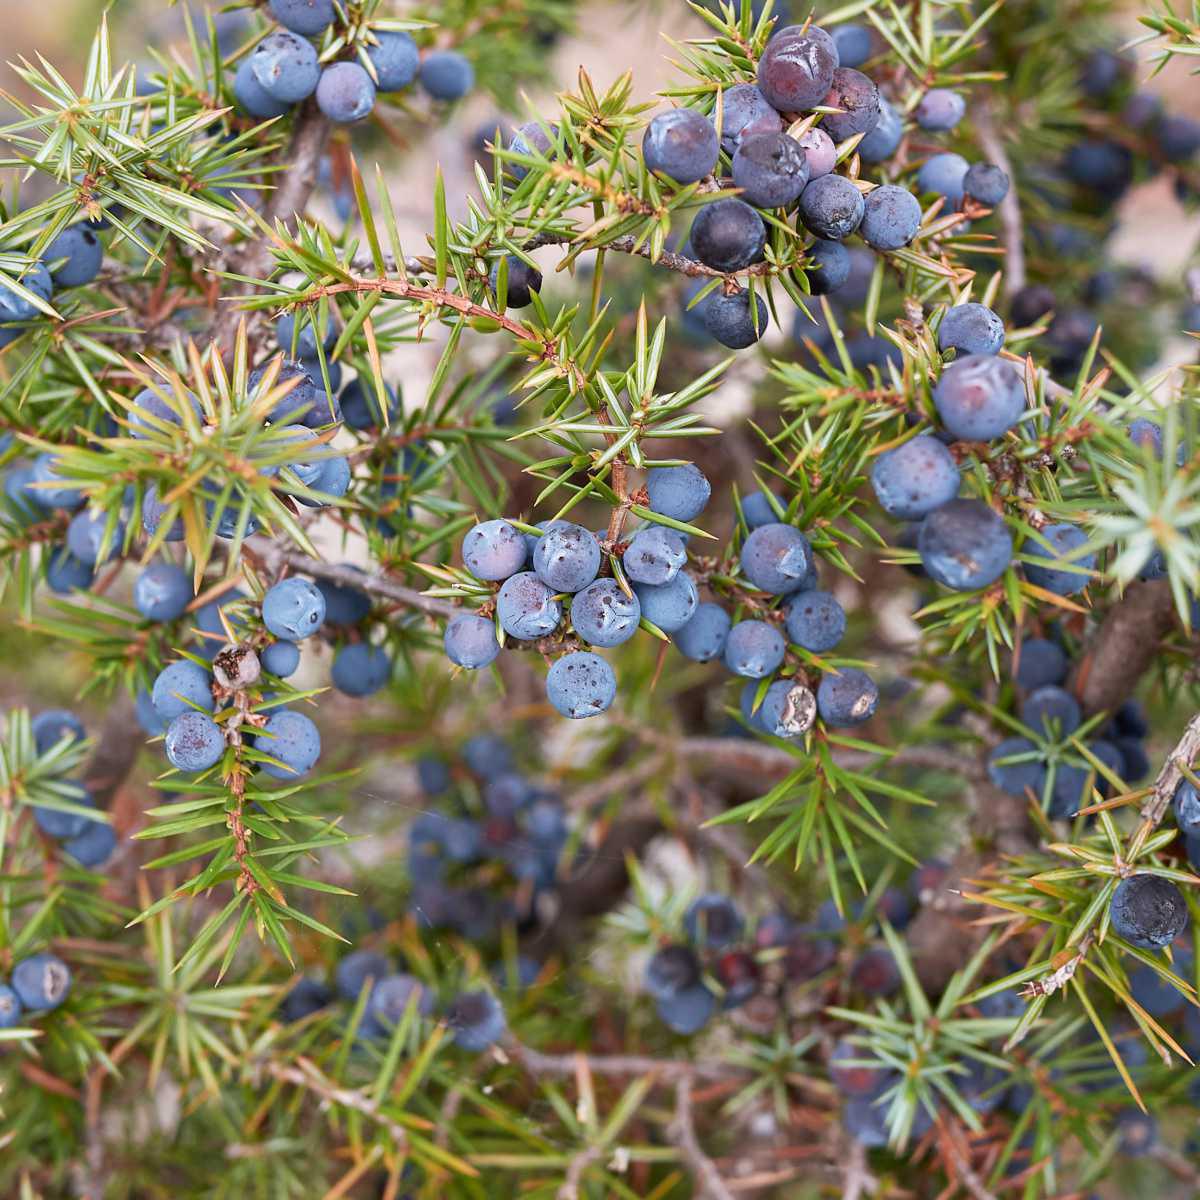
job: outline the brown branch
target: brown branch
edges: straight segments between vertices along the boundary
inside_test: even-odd
[[[602,1144],[594,1144],[584,1148],[575,1154],[569,1161],[563,1183],[556,1193],[557,1200],[578,1200],[582,1183],[588,1169],[603,1158],[607,1150]]]
[[[1023,242],[1024,230],[1022,214],[1012,165],[996,129],[990,108],[982,103],[974,111],[974,121],[981,148],[992,163],[1004,171],[1009,179],[1009,189],[997,208],[1005,250],[1004,292],[1008,299],[1025,286],[1027,277]]]
[[[276,572],[287,566],[294,570],[344,586],[379,595],[432,616],[449,617],[456,615],[460,610],[454,603],[424,594],[398,583],[383,575],[360,573],[348,567],[326,563],[263,537],[254,537],[247,540],[246,545],[261,562],[267,571]]]
[[[1150,795],[1142,807],[1141,814],[1143,825],[1136,833],[1134,845],[1139,848],[1145,839],[1162,820],[1171,804],[1177,787],[1184,777],[1183,769],[1190,769],[1200,754],[1200,713],[1192,717],[1175,747],[1167,756]]]
[[[696,1195],[699,1200],[733,1200],[733,1196],[720,1175],[714,1163],[700,1145],[695,1128],[692,1104],[692,1079],[684,1076],[677,1085],[674,1118],[669,1129],[668,1134],[692,1172],[697,1186]]]
[[[259,1064],[264,1072],[282,1083],[287,1083],[318,1096],[327,1105],[348,1108],[358,1112],[379,1126],[389,1134],[397,1148],[404,1148],[407,1144],[407,1133],[403,1126],[386,1115],[376,1101],[359,1090],[342,1087],[328,1077],[310,1060],[302,1056],[297,1058],[294,1065],[267,1062]]]
[[[582,1058],[591,1074],[611,1077],[652,1076],[656,1085],[676,1084],[685,1079],[689,1081],[739,1081],[748,1078],[748,1072],[728,1064],[707,1060],[662,1059],[640,1055],[602,1055],[577,1053],[549,1054],[532,1049],[511,1036],[504,1044],[505,1051],[531,1074],[570,1077],[576,1076]]]
[[[264,209],[263,217],[269,225],[279,220],[288,221],[303,212],[317,182],[319,161],[324,151],[332,126],[310,100],[300,111],[282,161],[287,168],[272,177],[277,183]],[[255,237],[245,243],[227,264],[227,270],[235,274],[257,279],[265,278],[273,266],[269,241],[264,237]],[[242,313],[236,304],[230,302],[217,320],[213,339],[226,348],[232,347]]]
[[[111,705],[102,729],[85,767],[83,778],[98,808],[107,808],[136,762],[137,755],[146,738],[135,718],[132,703],[123,692]]]
[[[677,753],[683,758],[705,758],[722,766],[769,775],[785,775],[800,768],[806,761],[786,751],[765,743],[733,738],[688,738],[677,743]],[[983,769],[968,757],[954,751],[932,746],[904,747],[892,756],[852,752],[840,753],[834,757],[838,765],[854,770],[869,766],[906,766],[943,771],[963,778],[978,780],[984,777]]]
[[[1161,641],[1175,625],[1174,602],[1167,580],[1131,584],[1121,599],[1111,608],[1078,663],[1072,685],[1085,713],[1090,715],[1103,711],[1113,711],[1131,695],[1141,677],[1158,655]]]

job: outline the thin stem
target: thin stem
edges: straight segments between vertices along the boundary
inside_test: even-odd
[[[974,112],[974,122],[981,147],[989,160],[1005,172],[1009,179],[1009,189],[998,208],[1003,243],[1006,251],[1004,278],[1004,293],[1009,299],[1025,286],[1027,278],[1023,240],[1024,228],[1015,175],[1009,158],[995,127],[990,107],[981,103]]]
[[[695,1177],[698,1190],[696,1194],[709,1200],[733,1200],[733,1195],[721,1177],[714,1163],[700,1145],[695,1127],[692,1102],[692,1079],[686,1076],[677,1083],[675,1111],[669,1134]]]
[[[246,544],[253,554],[260,560],[267,571],[276,572],[286,566],[309,575],[343,586],[382,596],[408,607],[416,609],[432,616],[448,617],[456,615],[460,611],[459,607],[451,602],[428,596],[396,582],[384,575],[361,573],[351,568],[327,563],[264,538],[255,537],[248,540]]]

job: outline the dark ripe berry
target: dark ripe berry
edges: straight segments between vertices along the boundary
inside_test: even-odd
[[[935,88],[929,90],[922,98],[915,112],[916,120],[921,129],[932,132],[944,132],[954,129],[961,120],[965,112],[965,100],[959,93],[943,88]]]
[[[819,296],[833,293],[839,290],[849,278],[851,267],[851,259],[848,249],[840,242],[818,238],[806,252],[808,260],[805,267],[810,293]]]
[[[273,585],[264,596],[262,604],[263,623],[277,637],[298,641],[316,632],[325,621],[325,601],[322,592],[309,580],[293,576]]]
[[[992,783],[1001,790],[1013,796],[1023,797],[1029,789],[1038,797],[1042,794],[1046,777],[1045,764],[1033,742],[1023,737],[1013,737],[1000,742],[990,753],[987,762],[987,770]]]
[[[742,950],[734,950],[723,953],[714,965],[714,974],[724,990],[723,1007],[728,1010],[745,1004],[757,994],[760,983],[760,970],[752,953]]]
[[[1074,182],[1109,199],[1115,200],[1125,191],[1132,179],[1133,167],[1132,154],[1126,147],[1116,142],[1098,139],[1085,139],[1076,143],[1068,150],[1063,164],[1066,175]]]
[[[159,673],[154,682],[151,693],[153,703],[162,720],[169,721],[185,712],[201,708],[212,713],[216,705],[211,692],[212,678],[202,667],[190,660],[183,659],[166,665]]]
[[[832,31],[832,37],[838,52],[839,62],[842,67],[858,67],[871,56],[871,34],[869,28],[856,24],[837,25]]]
[[[559,713],[571,719],[581,719],[598,715],[608,709],[615,697],[616,685],[615,675],[607,662],[598,656],[589,652],[577,651],[563,656],[553,663],[547,675],[546,685],[548,699]]]
[[[580,592],[600,573],[600,545],[590,530],[565,521],[562,526],[549,530],[536,541],[533,553],[533,569],[538,578],[555,592]]]
[[[953,153],[942,153],[933,156],[924,162],[917,173],[918,189],[922,192],[931,192],[946,198],[950,208],[956,208],[964,196],[965,178],[970,164],[960,155]]]
[[[603,578],[596,581],[575,594],[571,607],[571,625],[582,640],[592,645],[603,647],[612,647],[629,640],[637,631],[642,608],[636,594],[628,596],[614,579]]]
[[[1089,540],[1084,530],[1068,522],[1045,526],[1040,535],[1048,542],[1049,547],[1031,538],[1022,546],[1027,556],[1046,561],[1046,566],[1040,563],[1025,563],[1026,578],[1034,585],[1059,595],[1074,595],[1089,584],[1096,559],[1094,553],[1079,556],[1078,552]]]
[[[273,709],[262,731],[255,739],[255,748],[277,762],[262,764],[262,770],[273,778],[291,781],[308,772],[316,763],[320,755],[321,743],[318,728],[306,715],[286,709]]]
[[[475,525],[464,537],[462,551],[464,565],[476,578],[487,581],[503,580],[516,573],[525,565],[527,549],[523,534],[507,521],[500,518]]]
[[[846,627],[846,613],[833,594],[817,590],[803,592],[787,603],[785,625],[789,641],[814,654],[826,653],[836,648],[844,636]]]
[[[818,687],[817,696],[818,711],[823,722],[830,727],[850,727],[864,723],[874,715],[878,702],[879,694],[877,685],[866,673],[856,668],[843,668],[836,675],[829,671],[824,674]]]
[[[422,88],[435,100],[454,101],[464,96],[473,88],[475,80],[474,69],[468,58],[457,52],[447,50],[430,52],[422,62],[419,69],[419,81]]]
[[[488,991],[479,990],[459,994],[452,1002],[447,1012],[447,1023],[452,1031],[455,1044],[465,1050],[477,1053],[484,1051],[501,1039],[506,1029],[506,1021],[501,1003]]]
[[[333,0],[269,0],[268,8],[272,17],[280,24],[292,32],[308,37],[312,37],[321,33],[333,22],[335,16]]]
[[[740,270],[760,260],[765,243],[766,233],[762,217],[749,205],[737,198],[726,198],[705,206],[696,217],[691,228],[690,239],[693,250],[698,260],[715,270],[730,272]]]
[[[698,608],[699,600],[694,579],[685,571],[681,571],[669,582],[660,586],[636,585],[634,589],[641,606],[642,617],[667,634],[676,633],[690,621]]]
[[[656,513],[684,523],[692,522],[705,508],[711,496],[711,485],[701,470],[692,463],[679,466],[653,468],[648,475],[646,485],[650,509]]]
[[[700,962],[692,950],[684,945],[668,945],[655,953],[647,964],[644,976],[644,984],[648,993],[656,999],[661,999],[686,990],[699,982],[701,974]]]
[[[889,515],[905,519],[921,518],[957,496],[960,484],[958,464],[945,446],[935,437],[921,435],[877,457],[871,473],[871,483],[878,502]]]
[[[684,927],[690,941],[703,948],[712,949],[724,949],[742,937],[744,929],[744,918],[735,903],[729,898],[718,893],[708,893],[697,898],[689,907],[684,916]]]
[[[1013,321],[1019,326],[1032,325],[1055,308],[1056,298],[1052,289],[1043,284],[1030,284],[1019,290],[1013,298],[1011,308]]]
[[[757,79],[759,88],[770,104],[780,112],[797,113],[819,104],[827,93],[838,65],[838,52],[833,40],[825,31],[814,26],[805,31],[795,25],[777,31],[769,41],[758,64]]]
[[[1150,730],[1149,721],[1141,703],[1135,699],[1131,699],[1122,704],[1114,715],[1113,721],[1117,734],[1122,737],[1139,739],[1148,736]]]
[[[466,740],[462,747],[463,758],[470,770],[479,777],[486,778],[512,771],[513,767],[512,749],[504,739],[494,734],[480,734]]]
[[[433,1009],[433,997],[419,980],[409,974],[395,973],[376,980],[372,987],[366,1009],[366,1019],[373,1021],[386,1032],[390,1032],[405,1015],[410,1006],[418,1015],[429,1016]]]
[[[1023,702],[1020,708],[1021,721],[1030,728],[1050,738],[1062,739],[1070,735],[1081,724],[1082,716],[1078,700],[1063,688],[1052,685],[1047,685],[1031,693]]]
[[[748,529],[752,530],[766,524],[777,523],[781,520],[780,513],[786,511],[786,505],[777,494],[772,493],[772,497],[778,504],[778,511],[773,506],[766,493],[759,491],[746,495],[741,502],[741,512]]]
[[[903,136],[903,120],[886,98],[880,96],[880,117],[873,130],[864,136],[858,145],[857,151],[863,163],[872,164],[881,163],[892,157],[898,148]]]
[[[279,117],[288,112],[291,106],[289,102],[278,100],[266,91],[259,82],[254,69],[253,56],[242,59],[237,68],[233,82],[233,93],[238,107],[249,116],[263,120]]]
[[[539,121],[530,121],[518,127],[509,145],[512,151],[526,155],[548,157],[554,148],[554,139],[558,131],[558,126],[552,123],[546,130]],[[505,170],[519,181],[525,178],[530,168],[524,164],[510,161],[506,163]]]
[[[813,180],[806,186],[799,200],[799,213],[804,226],[819,237],[840,241],[856,230],[863,218],[865,206],[862,194],[851,181],[840,175],[830,174]]]
[[[877,1096],[889,1083],[889,1072],[881,1066],[868,1064],[864,1061],[872,1058],[870,1051],[859,1047],[844,1038],[836,1043],[829,1059],[829,1073],[832,1081],[843,1094],[861,1097]]]
[[[744,620],[732,626],[727,636],[723,656],[725,664],[733,674],[758,680],[772,673],[782,664],[786,649],[785,639],[774,625],[760,620]]]
[[[65,1001],[70,991],[72,980],[70,968],[63,960],[51,953],[41,953],[22,959],[13,967],[10,982],[11,988],[25,1009],[36,1012],[54,1010]]]
[[[316,101],[321,112],[333,122],[339,124],[351,124],[363,120],[374,108],[376,96],[376,85],[366,70],[357,62],[340,61],[329,64],[322,72],[316,89]]]
[[[629,542],[621,560],[627,577],[633,583],[643,583],[657,586],[671,581],[687,561],[686,549],[682,536],[673,530],[660,526],[650,526],[638,531]]]
[[[971,591],[988,586],[1002,575],[1012,559],[1012,541],[1010,533],[1002,518],[980,500],[955,498],[925,517],[918,536],[918,547],[924,568],[933,579],[954,590]]]
[[[1125,879],[1116,888],[1112,898],[1110,912],[1113,932],[1140,949],[1155,949],[1168,945],[1187,928],[1189,918],[1187,904],[1179,888],[1169,880],[1149,874],[1138,874]]]
[[[1141,741],[1134,738],[1118,737],[1112,742],[1121,755],[1123,768],[1119,773],[1128,783],[1137,783],[1151,773],[1151,764]]]
[[[1105,48],[1099,48],[1088,54],[1083,63],[1080,73],[1080,84],[1085,93],[1093,99],[1103,99],[1115,89],[1132,68],[1132,63],[1118,53]]]
[[[722,655],[731,626],[731,617],[719,604],[707,602],[699,605],[687,623],[675,633],[673,639],[676,647],[685,657],[698,662],[710,661]]]
[[[783,963],[786,976],[790,982],[801,982],[814,978],[830,968],[836,959],[836,949],[828,937],[816,934],[810,929],[798,928],[787,941]]]
[[[420,56],[415,42],[407,32],[376,29],[371,31],[378,44],[367,47],[367,55],[375,69],[379,91],[385,93],[397,92],[410,85],[416,77],[419,68]]]
[[[532,572],[521,572],[506,579],[498,594],[496,612],[501,626],[509,636],[522,640],[534,640],[554,632],[561,620],[562,610],[553,590]]]
[[[810,180],[830,174],[836,164],[836,147],[829,134],[819,127],[813,127],[796,137],[796,141],[804,151]]]
[[[69,741],[83,740],[86,736],[85,726],[72,712],[60,709],[50,709],[38,713],[31,722],[31,731],[33,735],[37,754],[43,755],[65,738]]]
[[[761,295],[754,294],[754,309],[752,314],[750,303],[752,293],[748,290],[739,288],[736,292],[727,294],[719,290],[710,295],[703,311],[704,326],[710,336],[727,348],[744,349],[756,343],[766,331],[768,318],[768,309]]]
[[[263,649],[260,655],[261,664],[264,670],[280,678],[286,678],[294,673],[300,662],[300,649],[295,643],[285,640],[279,640],[271,643]]]
[[[780,132],[782,119],[754,84],[740,83],[726,89],[722,93],[720,103],[720,145],[729,155],[733,156],[742,140],[750,136]]]
[[[980,303],[969,302],[954,306],[947,310],[938,329],[938,346],[943,352],[953,349],[960,354],[995,355],[1004,345],[1005,331],[1002,319],[990,308]]]
[[[334,658],[331,670],[331,680],[335,687],[344,694],[356,697],[371,695],[383,688],[391,678],[392,663],[389,655],[383,647],[364,642],[354,642],[340,648]]]
[[[206,771],[220,761],[225,749],[225,741],[220,729],[207,714],[190,709],[171,720],[166,731],[165,748],[168,758],[172,765],[180,770],[191,773]]]
[[[770,685],[757,712],[750,715],[756,727],[773,736],[789,739],[801,736],[813,727],[817,713],[816,697],[810,688],[797,679],[780,679]],[[753,691],[758,685],[750,685]]]
[[[1194,783],[1187,779],[1181,779],[1180,784],[1175,789],[1175,799],[1171,802],[1175,810],[1175,822],[1182,832],[1192,838],[1200,833],[1200,793],[1196,792]]]
[[[291,105],[297,103],[312,94],[317,86],[321,72],[315,47],[308,41],[288,31],[277,30],[264,38],[256,47],[249,59],[254,78],[263,90],[274,100]]]
[[[970,354],[957,359],[944,370],[933,391],[935,406],[947,432],[957,439],[968,441],[987,441],[1001,436],[1015,425],[1026,409],[1026,394],[1023,377],[1012,363],[990,355]]]
[[[776,522],[758,527],[749,534],[741,549],[740,560],[743,572],[752,586],[775,596],[802,590],[813,561],[812,549],[805,535],[792,526]]]
[[[542,273],[535,267],[531,266],[522,259],[514,255],[508,255],[505,260],[507,264],[506,277],[506,306],[510,308],[524,308],[532,303],[533,294],[540,292],[543,280]],[[492,264],[489,276],[489,285],[498,297],[499,261]]]
[[[855,962],[851,969],[850,976],[852,985],[869,996],[887,996],[896,992],[900,986],[901,976],[891,951],[881,946],[865,951]]]
[[[1077,370],[1084,356],[1087,352],[1100,326],[1094,315],[1084,309],[1068,308],[1056,313],[1045,334],[1045,340],[1050,356],[1052,368],[1060,372]]]
[[[668,997],[656,1000],[656,1010],[660,1018],[673,1032],[686,1036],[698,1032],[715,1012],[716,998],[702,982],[688,989]]]
[[[979,203],[993,208],[1000,204],[1007,194],[1010,186],[1010,181],[1006,173],[998,166],[988,163],[974,163],[967,171],[963,181],[964,193]]]
[[[743,137],[732,161],[732,174],[734,185],[742,190],[742,200],[761,208],[788,208],[796,202],[808,181],[809,173],[805,151],[795,139],[780,131]]]
[[[679,184],[696,183],[711,173],[717,162],[719,145],[715,128],[708,118],[691,109],[679,108],[657,115],[646,128],[642,145],[644,162],[649,171],[662,174]]]
[[[58,287],[73,287],[85,285],[93,280],[99,272],[103,258],[103,247],[96,233],[83,224],[76,224],[65,227],[46,247],[42,257],[46,262],[67,259],[51,273],[54,284]]]
[[[1060,684],[1066,678],[1069,662],[1065,652],[1057,643],[1043,638],[1027,638],[1020,644],[1018,664],[1015,678],[1019,687],[1026,691],[1032,691],[1043,686]]]
[[[1200,123],[1191,117],[1180,115],[1166,115],[1157,128],[1157,138],[1160,150],[1169,163],[1186,163],[1195,157],[1200,148]]]
[[[912,241],[919,229],[921,218],[921,207],[915,196],[905,188],[890,184],[884,184],[867,194],[864,203],[864,213],[858,230],[864,241],[875,250],[886,251],[898,249]]]
[[[830,88],[822,102],[824,106],[843,110],[837,113],[825,114],[822,124],[833,140],[839,143],[857,134],[869,134],[880,121],[881,111],[879,91],[873,81],[857,70],[847,67],[840,67],[834,71]]]

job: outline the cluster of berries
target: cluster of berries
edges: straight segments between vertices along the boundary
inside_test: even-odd
[[[778,497],[755,493],[742,508],[749,533],[740,548],[740,564],[747,588],[767,595],[768,603],[753,602],[760,615],[735,621],[719,602],[701,602],[697,579],[688,569],[688,535],[671,525],[687,526],[701,515],[712,493],[709,481],[695,465],[651,469],[645,487],[648,509],[672,524],[646,523],[626,541],[564,521],[551,521],[529,534],[503,518],[485,522],[471,529],[463,540],[463,565],[480,581],[500,584],[489,613],[462,613],[448,622],[444,638],[445,653],[455,665],[477,670],[492,663],[501,650],[500,636],[561,650],[567,623],[575,639],[596,649],[613,648],[633,638],[640,625],[671,639],[683,655],[701,663],[719,658],[734,675],[750,680],[742,703],[754,727],[783,738],[805,734],[818,713],[828,725],[857,725],[871,718],[879,698],[875,683],[857,667],[825,672],[815,694],[796,673],[764,686],[759,684],[784,667],[789,641],[812,656],[830,652],[838,646],[846,629],[845,611],[830,593],[818,590],[815,555],[803,532],[781,519],[785,510]],[[616,696],[616,678],[609,663],[591,650],[569,650],[551,664],[546,683],[549,701],[563,716],[579,719],[605,712]],[[770,599],[788,597],[779,610],[767,608]]]
[[[421,791],[438,806],[422,812],[410,826],[407,862],[412,888],[411,909],[422,925],[451,929],[473,942],[491,940],[505,921],[522,926],[537,922],[543,899],[556,888],[569,831],[561,796],[537,784],[517,770],[511,747],[496,735],[482,734],[466,740],[458,765],[428,754],[417,763]]]
[[[454,50],[429,51],[423,58],[413,38],[405,32],[385,29],[373,30],[355,62],[348,59],[328,59],[331,49],[319,50],[311,38],[332,40],[329,31],[337,16],[333,0],[270,0],[268,11],[283,28],[267,34],[239,64],[232,87],[239,107],[250,116],[265,119],[280,117],[312,95],[320,111],[334,123],[351,124],[363,120],[374,110],[377,94],[400,93],[416,80],[433,99],[451,101],[466,95],[474,85],[474,71],[468,59]]]

